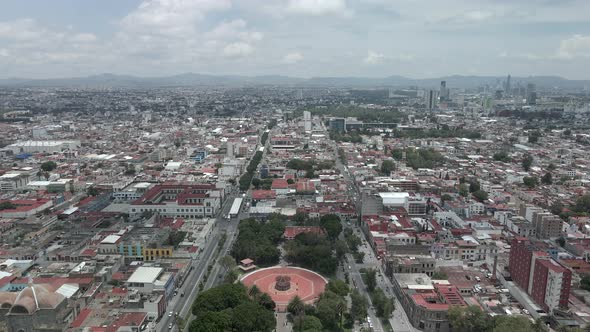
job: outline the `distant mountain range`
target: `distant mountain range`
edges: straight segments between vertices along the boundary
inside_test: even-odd
[[[488,85],[492,88],[500,86],[507,77],[485,76],[463,76],[457,75],[437,78],[415,79],[399,76],[390,76],[382,78],[347,77],[313,77],[308,79],[276,75],[260,76],[211,75],[187,73],[178,75],[159,77],[142,77],[125,75],[105,74],[83,77],[47,79],[32,79],[16,78],[0,79],[0,87],[143,87],[201,86],[242,86],[273,85],[303,87],[340,87],[363,88],[392,87],[409,87],[409,86],[438,88],[440,81],[447,81],[447,87],[454,88],[471,88]],[[570,80],[556,76],[533,76],[529,77],[512,77],[512,86],[519,84],[533,83],[542,88],[550,88],[575,89],[590,87],[590,80]]]

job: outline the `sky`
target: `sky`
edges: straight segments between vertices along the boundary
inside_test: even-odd
[[[572,79],[590,79],[590,0],[83,0],[2,0],[0,15],[0,78],[14,77],[37,78],[73,77],[108,73],[147,76],[164,76],[190,72],[222,75],[285,75],[298,77],[335,76],[381,77],[399,75],[415,78],[426,78],[450,75],[485,75],[502,76],[557,75]]]

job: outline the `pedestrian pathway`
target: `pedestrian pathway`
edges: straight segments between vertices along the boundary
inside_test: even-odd
[[[292,332],[293,330],[291,323],[289,323],[287,317],[287,313],[276,313],[275,316],[276,314],[277,325],[276,332]]]

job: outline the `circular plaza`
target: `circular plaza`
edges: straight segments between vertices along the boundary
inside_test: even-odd
[[[306,269],[295,267],[291,267],[275,266],[254,271],[243,276],[240,281],[249,288],[255,285],[262,291],[271,296],[276,305],[277,311],[285,311],[290,300],[297,295],[305,304],[312,304],[318,299],[320,294],[323,293],[328,281],[318,273]]]

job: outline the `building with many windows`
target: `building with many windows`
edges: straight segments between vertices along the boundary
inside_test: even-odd
[[[130,207],[130,215],[140,215],[143,213],[152,213],[156,212],[165,217],[179,217],[189,219],[208,217],[214,216],[219,210],[223,196],[223,189],[217,189],[213,184],[196,184],[190,185],[175,184],[171,185],[157,185],[150,189],[139,199],[133,202]]]
[[[571,271],[552,259],[550,255],[545,251],[539,249],[529,240],[525,238],[519,237],[514,239],[511,244],[509,267],[510,274],[514,282],[531,296],[536,303],[549,313],[559,308],[563,309],[567,308],[571,285]]]

